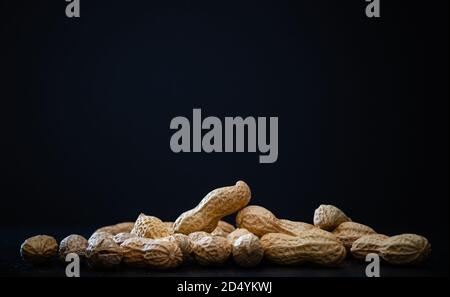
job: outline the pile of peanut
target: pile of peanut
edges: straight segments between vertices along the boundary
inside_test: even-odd
[[[173,269],[183,264],[195,262],[205,266],[218,266],[233,258],[238,265],[244,267],[255,267],[264,259],[273,263],[284,265],[295,265],[305,263],[310,263],[327,266],[337,266],[349,255],[362,260],[368,253],[376,253],[387,263],[399,265],[419,264],[430,254],[431,248],[427,238],[413,234],[403,234],[390,237],[377,232],[368,226],[354,222],[340,209],[331,205],[321,205],[315,210],[313,224],[277,218],[273,213],[263,207],[254,205],[248,206],[251,196],[250,188],[244,181],[238,181],[235,185],[216,189],[207,194],[196,207],[183,213],[173,222],[163,222],[157,217],[140,214],[135,222],[126,222],[97,229],[88,240],[79,235],[71,235],[63,239],[59,245],[53,237],[46,235],[37,235],[26,240],[21,246],[21,255],[26,262],[37,265],[49,262],[57,256],[63,262],[69,253],[75,253],[92,268],[111,268],[120,265],[159,269]],[[236,228],[221,219],[236,212]]]

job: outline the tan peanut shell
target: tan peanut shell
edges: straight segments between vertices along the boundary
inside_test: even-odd
[[[66,256],[70,253],[74,253],[78,255],[82,259],[86,257],[86,251],[88,244],[88,242],[83,236],[75,234],[73,234],[66,237],[60,242],[59,247],[59,257],[60,261],[65,262]]]
[[[201,265],[206,266],[215,266],[220,265],[227,261],[232,251],[232,247],[230,242],[226,238],[218,236],[208,235],[201,238],[193,242],[193,252],[195,260]]]
[[[386,261],[391,264],[400,265],[405,265],[420,264],[428,257],[431,252],[431,245],[425,237],[419,235],[413,234],[403,234],[399,235],[393,236],[383,242],[379,251],[380,256]]]
[[[122,260],[123,264],[128,266],[135,267],[145,267],[148,265],[145,261],[145,256],[144,258],[145,253],[144,249],[146,244],[148,244],[154,240],[154,239],[145,238],[141,237],[135,237],[125,240],[120,246],[122,253]]]
[[[114,235],[118,234],[123,232],[130,233],[132,229],[134,226],[134,222],[124,222],[120,223],[113,225],[102,227],[96,230],[94,233],[102,232],[106,232],[111,234]]]
[[[192,242],[196,241],[206,236],[210,236],[212,234],[202,231],[199,231],[191,233],[188,236],[189,240]]]
[[[168,237],[168,239],[176,243],[179,247],[181,251],[183,256],[183,260],[186,261],[191,260],[191,255],[193,251],[193,247],[191,242],[188,236],[180,233],[176,233]]]
[[[58,245],[57,241],[53,237],[46,235],[39,235],[28,238],[24,241],[21,246],[20,251],[22,257],[24,261],[34,265],[39,265],[44,264],[49,262],[57,255],[58,249]]]
[[[217,226],[220,219],[237,211],[246,206],[250,200],[251,196],[251,192],[250,189],[246,183],[242,181],[238,181],[235,185],[216,189],[207,194],[195,208],[185,212],[178,217],[174,224],[174,231],[177,233],[189,234],[196,231],[201,231],[212,232]]]
[[[344,245],[347,249],[351,248],[353,243],[362,236],[370,234],[376,234],[376,232],[371,228],[365,225],[353,222],[345,222],[340,224],[337,228],[332,231],[332,234],[336,236]]]
[[[333,236],[312,229],[304,232],[302,236],[293,236],[280,233],[270,233],[265,235],[261,238],[261,242],[265,256],[269,261],[283,265],[288,265],[301,264],[306,262],[328,266],[334,266],[339,264],[346,258],[346,248]]]
[[[343,211],[336,207],[332,205],[320,205],[315,211],[313,221],[315,226],[322,229],[330,231],[336,228],[342,223],[351,221],[351,219],[345,215]]]
[[[181,265],[183,261],[183,256],[181,250],[177,244],[167,239],[155,239],[136,237],[127,240],[121,244],[124,264],[135,267],[146,267],[158,269],[173,269]]]
[[[313,233],[332,238],[337,241],[339,241],[339,239],[332,233],[326,230],[321,229],[316,227],[309,229],[303,232],[302,233],[301,235],[305,234],[309,234]]]
[[[96,231],[89,237],[88,241],[88,245],[92,243],[94,244],[95,243],[101,238],[108,238],[113,239],[114,236],[110,233],[102,231]]]
[[[220,228],[218,227],[216,227],[213,231],[212,233],[211,231],[211,235],[220,236],[226,238],[228,234],[229,233],[227,233]]]
[[[153,239],[162,238],[169,236],[173,234],[173,230],[167,227],[159,218],[152,216],[148,216],[141,213],[137,219],[135,223],[133,228],[130,233],[137,235],[139,237],[149,238]]]
[[[235,227],[232,225],[224,221],[220,220],[218,223],[217,227],[215,228],[211,234],[214,235],[225,237],[227,237],[227,235],[235,230]]]
[[[243,228],[260,237],[268,233],[281,233],[289,235],[299,235],[305,230],[315,227],[310,224],[279,219],[271,212],[261,206],[251,205],[240,210],[236,217],[236,224],[238,228]]]
[[[166,227],[166,229],[167,227],[170,231],[171,229],[173,234],[173,230],[174,222],[170,222],[171,221],[167,222],[163,222],[163,223]]]
[[[232,244],[232,252],[234,261],[240,266],[245,267],[254,267],[258,265],[261,261],[264,255],[264,252],[260,241],[258,237],[252,233],[248,233],[241,236],[234,240]]]
[[[285,219],[279,219],[280,224],[286,229],[288,229],[292,231],[292,232],[296,234],[300,234],[304,231],[309,230],[315,227],[314,225],[308,223],[297,221],[293,221]]]
[[[365,235],[354,241],[352,245],[350,250],[353,256],[358,259],[365,259],[368,254],[373,253],[378,254],[382,244],[385,240],[389,238],[388,236],[381,234],[368,234],[370,235]]]
[[[111,234],[104,232],[99,232],[93,234],[88,241],[88,246],[86,250],[86,254],[87,262],[90,267],[97,268],[111,268],[120,264],[122,259],[122,253],[119,245],[113,240],[113,236]]]
[[[130,238],[138,237],[137,236],[137,235],[130,233],[122,232],[113,236],[113,240],[119,245],[120,245],[125,241]]]
[[[243,228],[238,228],[234,230],[234,231],[227,235],[227,239],[232,243],[238,238],[242,236],[242,235],[251,234],[247,229]]]

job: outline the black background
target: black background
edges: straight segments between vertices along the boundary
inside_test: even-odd
[[[180,213],[193,207],[210,190],[243,179],[251,186],[253,195],[251,203],[265,206],[281,218],[311,222],[314,210],[321,203],[337,205],[356,221],[369,225],[379,232],[391,235],[408,232],[421,234],[430,239],[440,271],[448,272],[448,1],[381,1],[381,19],[367,19],[364,1],[81,1],[81,19],[65,17],[65,1],[1,1],[1,107],[1,229],[4,234],[32,235],[62,228],[68,234],[122,221],[134,220],[140,212],[174,221]],[[192,118],[192,108],[202,108],[203,116],[279,116],[279,158],[275,164],[259,164],[257,153],[173,153],[169,146],[171,119],[179,115]],[[24,238],[12,237],[2,242],[17,247]]]

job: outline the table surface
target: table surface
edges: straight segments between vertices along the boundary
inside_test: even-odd
[[[84,265],[81,268],[81,276],[108,276],[115,277],[119,276],[134,277],[365,277],[366,262],[356,260],[350,257],[338,267],[322,267],[311,265],[287,266],[278,266],[268,263],[262,263],[256,268],[248,269],[240,268],[231,261],[220,267],[204,267],[194,264],[186,265],[171,271],[158,271],[146,269],[137,269],[125,267],[119,267],[113,270],[101,271],[92,270]],[[0,276],[44,276],[65,277],[65,268],[63,264],[55,262],[45,267],[34,267],[23,262],[19,254],[20,245],[25,238],[40,233],[29,229],[2,230],[3,235],[0,244],[1,253],[0,262]],[[417,267],[402,267],[392,266],[385,263],[381,264],[380,272],[381,276],[394,277],[419,277],[448,276],[448,250],[433,247],[433,251],[431,256],[424,265]],[[58,241],[71,233],[60,229],[44,233],[54,236]],[[84,230],[77,233],[87,237],[91,232]]]

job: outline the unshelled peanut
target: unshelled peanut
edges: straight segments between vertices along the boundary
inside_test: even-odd
[[[368,234],[370,235],[365,235],[354,241],[350,249],[352,254],[355,258],[364,260],[367,255],[371,253],[378,254],[383,242],[390,237],[380,234]]]
[[[238,181],[235,185],[216,189],[207,194],[195,208],[185,212],[178,217],[174,224],[174,231],[177,233],[189,234],[193,232],[200,231],[212,232],[217,226],[220,219],[241,209],[247,205],[251,197],[251,193],[250,189],[246,183],[242,181]]]
[[[332,205],[320,205],[315,211],[313,221],[315,226],[322,229],[330,231],[336,228],[342,223],[351,221],[351,219],[345,215],[343,211],[336,207]]]
[[[303,232],[301,236],[293,236],[280,233],[270,233],[265,235],[261,238],[261,242],[265,256],[269,261],[283,265],[289,265],[300,264],[306,262],[328,266],[334,266],[339,264],[346,258],[346,248],[332,235],[312,229]]]
[[[259,237],[269,233],[281,233],[289,235],[300,235],[304,231],[313,228],[313,225],[301,222],[296,222],[277,218],[272,212],[260,206],[252,205],[241,209],[236,217],[236,224],[238,228],[244,228]]]
[[[210,233],[213,235],[221,236],[223,237],[227,237],[227,235],[235,230],[235,227],[232,225],[224,221],[220,220],[218,223],[217,227]]]
[[[132,233],[121,232],[113,236],[113,240],[119,245],[120,245],[125,241],[128,239],[133,238],[138,236]]]
[[[102,231],[96,231],[89,237],[88,241],[88,245],[92,243],[96,243],[97,242],[99,238],[109,238],[113,239],[114,235],[113,235],[110,233]]]
[[[86,256],[86,251],[88,244],[88,242],[83,236],[75,234],[72,234],[63,239],[60,243],[59,248],[59,257],[60,261],[65,262],[66,258],[66,256],[70,253],[74,253],[78,255],[83,260]]]
[[[24,241],[21,246],[20,251],[22,257],[24,261],[34,265],[41,265],[49,262],[57,255],[58,249],[58,245],[57,241],[53,237],[46,235],[38,235],[29,238]]]
[[[192,242],[196,241],[206,236],[210,236],[212,234],[202,231],[199,231],[191,233],[188,236],[189,240]]]
[[[250,234],[250,233],[247,229],[243,228],[238,228],[234,230],[234,231],[227,235],[227,238],[232,244],[234,241],[235,240],[243,235]],[[253,234],[252,232],[251,234]]]
[[[188,236],[180,233],[176,233],[168,237],[168,239],[176,243],[179,247],[182,253],[184,262],[188,262],[192,259],[191,255],[193,251],[193,246]]]
[[[105,226],[98,229],[93,233],[104,232],[105,232],[109,233],[113,235],[124,232],[129,234],[134,226],[134,222],[123,222],[113,225]]]
[[[86,255],[87,261],[90,267],[97,268],[111,268],[120,264],[122,259],[122,252],[119,245],[113,240],[113,236],[109,233],[103,232],[97,232],[92,235],[88,241],[88,246],[86,250]]]
[[[139,237],[149,238],[153,239],[162,238],[169,236],[173,234],[173,230],[163,223],[159,218],[152,216],[148,216],[141,213],[137,219],[135,223],[133,228],[130,233],[137,235]]]
[[[183,255],[181,250],[175,242],[167,239],[155,239],[135,237],[136,238],[131,238],[125,241],[121,244],[121,248],[123,256],[123,262],[127,265],[137,267],[146,267],[158,269],[172,269],[180,266],[183,261]]]
[[[234,240],[232,244],[232,253],[234,261],[240,266],[245,267],[253,267],[258,265],[261,261],[263,257],[264,253],[261,243],[258,237],[251,233],[241,235],[241,236]]]
[[[425,237],[419,235],[413,234],[403,234],[399,235],[393,236],[383,241],[379,250],[380,256],[386,261],[391,264],[398,265],[409,265],[420,264],[428,257],[431,252],[431,245]]]
[[[232,251],[232,247],[230,242],[224,237],[211,235],[207,235],[202,237],[197,240],[193,241],[193,252],[195,260],[201,265],[208,266],[215,266],[220,265],[227,261]]]
[[[336,236],[344,245],[347,249],[351,248],[353,243],[362,236],[370,234],[376,234],[376,232],[371,228],[365,225],[353,222],[343,222],[336,228],[331,233]]]
[[[171,229],[173,234],[173,230],[174,222],[169,221],[167,222],[163,222],[163,223],[170,231]]]

